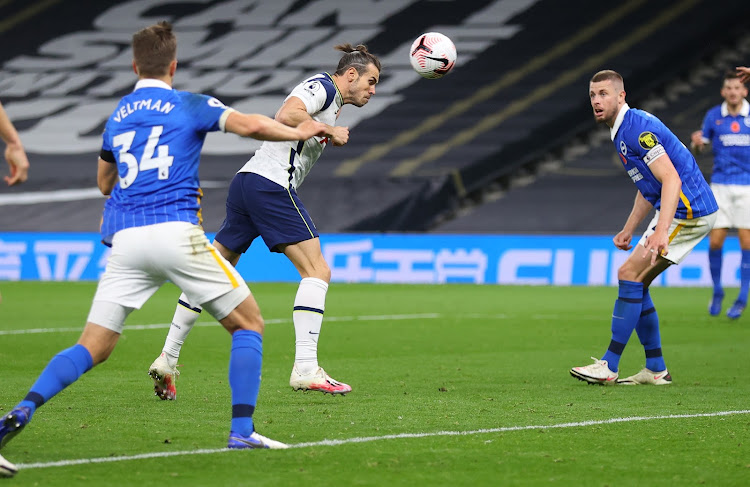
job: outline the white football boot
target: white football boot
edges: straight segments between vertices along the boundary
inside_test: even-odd
[[[305,375],[300,374],[295,363],[290,378],[290,386],[295,390],[309,390],[332,394],[338,394],[342,395],[351,392],[352,388],[347,384],[335,380],[326,374],[323,368],[318,367],[316,371]]]
[[[668,385],[672,383],[672,378],[667,369],[660,372],[654,372],[647,368],[645,368],[636,374],[626,378],[617,380],[617,384],[624,385]]]
[[[158,358],[154,361],[150,367],[148,374],[154,381],[154,387],[155,395],[164,400],[176,400],[176,391],[175,382],[180,374],[176,366],[170,366],[166,353],[162,352]]]
[[[588,382],[590,384],[615,384],[618,377],[618,372],[613,372],[609,369],[607,361],[597,359],[593,356],[594,364],[578,367],[574,367],[570,370],[570,374],[577,379]]]
[[[254,431],[248,436],[243,436],[239,433],[233,432],[230,433],[227,447],[231,449],[286,449],[290,447],[287,444],[268,438]]]

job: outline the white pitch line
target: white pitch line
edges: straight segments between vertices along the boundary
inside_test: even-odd
[[[438,313],[424,313],[422,314],[403,314],[368,316],[356,316],[326,317],[325,320],[329,322],[368,321],[408,320],[423,319],[435,319],[443,317]],[[46,333],[79,332],[83,331],[83,324],[79,327],[53,328],[16,329],[8,330],[0,330],[0,336],[5,335],[41,334]],[[169,323],[157,323],[159,324],[127,325],[124,328],[125,331],[134,330],[146,330],[167,328],[171,327]],[[291,318],[283,318],[281,319],[271,319],[265,320],[265,324],[289,323],[293,322]],[[221,326],[216,322],[197,322],[195,326],[205,327],[212,326]]]
[[[422,313],[417,314],[372,315],[354,316],[335,316],[325,317],[326,322],[377,321],[413,320],[422,319],[435,319],[449,317],[440,313]],[[18,329],[0,330],[0,336],[9,335],[44,334],[49,333],[82,332],[83,324],[79,327]],[[471,313],[469,314],[455,315],[463,318],[474,319],[497,320],[510,319],[515,316],[504,314],[485,314]],[[159,323],[155,324],[129,325],[124,326],[124,331],[137,330],[148,330],[169,328],[171,323]],[[266,319],[265,324],[292,323],[292,318]],[[550,320],[559,319],[559,316],[549,315],[535,315],[530,317],[531,320]],[[200,327],[218,326],[218,322],[199,322],[194,325]],[[600,316],[578,316],[576,320],[601,320]]]
[[[469,436],[473,435],[532,430],[540,430],[570,428],[642,421],[715,417],[746,414],[750,414],[750,410],[735,410],[706,413],[684,414],[677,414],[654,416],[639,416],[614,418],[603,420],[592,420],[545,425],[535,425],[503,427],[465,431],[444,431],[420,433],[407,433],[333,440],[326,440],[293,444],[289,445],[290,449],[307,448],[321,446],[336,446],[348,444],[366,443],[376,441],[447,436]],[[20,469],[34,469],[104,463],[178,456],[223,453],[233,451],[226,448],[219,449],[204,449],[169,452],[157,452],[126,456],[106,457],[22,464],[15,465]]]

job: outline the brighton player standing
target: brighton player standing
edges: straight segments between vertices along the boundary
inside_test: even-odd
[[[294,88],[274,117],[288,126],[297,126],[305,121],[316,120],[326,124],[326,136],[313,138],[303,142],[264,142],[251,159],[240,169],[231,182],[226,205],[226,218],[214,240],[214,245],[228,261],[235,265],[257,236],[261,236],[270,251],[284,253],[293,264],[302,278],[294,301],[293,318],[296,336],[296,353],[289,384],[296,390],[312,390],[333,394],[344,394],[352,391],[350,386],[333,379],[318,365],[317,349],[331,272],[322,254],[317,230],[296,192],[328,143],[338,146],[346,144],[349,136],[348,128],[334,126],[343,105],[364,106],[375,93],[380,74],[381,62],[362,45],[353,46],[346,44],[334,47],[344,52],[333,75],[321,73],[308,78]],[[149,375],[153,378],[156,395],[163,399],[175,399],[176,365],[182,345],[202,310],[184,292],[180,297],[162,353],[150,366]]]
[[[262,115],[242,115],[211,97],[173,90],[171,86],[176,68],[176,40],[170,24],[163,22],[138,31],[132,38],[133,67],[139,79],[133,92],[124,97],[106,123],[98,166],[97,182],[103,194],[112,194],[106,202],[101,230],[104,243],[111,243],[112,252],[96,291],[86,325],[77,344],[55,356],[43,371],[24,399],[0,421],[0,447],[24,428],[38,408],[90,369],[108,358],[120,337],[126,317],[144,304],[163,283],[170,280],[182,289],[192,302],[200,303],[230,332],[232,345],[229,363],[232,415],[228,448],[284,448],[283,444],[255,433],[252,419],[260,384],[263,322],[258,305],[238,273],[207,240],[200,223],[199,157],[206,133],[221,130],[264,140],[302,140],[325,133],[323,124],[312,122],[292,128]]]
[[[632,210],[623,228],[612,240],[620,250],[630,250],[633,233],[652,208],[656,208],[656,214],[630,256],[618,270],[619,289],[612,316],[610,345],[601,360],[594,359],[594,364],[571,368],[572,377],[594,384],[643,384],[666,385],[672,382],[662,354],[658,317],[648,289],[651,282],[672,264],[679,264],[713,227],[718,207],[710,188],[690,152],[660,120],[645,111],[630,108],[626,102],[623,79],[616,71],[606,70],[595,73],[590,82],[590,100],[596,122],[609,125],[611,136],[624,168],[635,184],[638,190]],[[634,328],[644,348],[646,359],[645,368],[633,376],[618,380],[619,361]]]
[[[709,264],[714,287],[712,299],[709,305],[709,313],[713,316],[720,315],[724,293],[721,281],[723,247],[729,228],[737,228],[741,250],[740,287],[739,294],[731,308],[726,313],[730,319],[738,319],[746,307],[750,288],[750,105],[746,99],[748,92],[736,71],[725,73],[721,93],[725,101],[709,110],[704,119],[702,129],[691,134],[691,148],[697,153],[702,152],[710,143],[714,154],[714,162],[711,180],[711,187],[719,205],[719,210],[716,223],[709,237]]]

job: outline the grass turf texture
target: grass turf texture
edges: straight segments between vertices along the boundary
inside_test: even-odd
[[[289,444],[410,433],[460,431],[532,425],[540,428],[466,435],[392,439],[275,451],[232,451],[59,467],[22,469],[7,485],[388,485],[747,485],[750,480],[750,415],[665,419],[547,429],[541,426],[612,418],[690,414],[750,409],[750,383],[744,375],[750,332],[747,316],[737,321],[707,316],[708,289],[655,288],[651,291],[661,320],[664,354],[675,383],[665,387],[589,386],[570,377],[567,370],[603,353],[609,341],[609,320],[616,289],[447,285],[443,286],[333,285],[329,294],[319,353],[322,365],[336,378],[351,384],[355,390],[344,398],[292,391],[287,384],[294,355],[294,333],[290,318],[296,286],[291,284],[252,284],[267,322],[264,344],[263,381],[255,419],[258,432]],[[195,327],[183,350],[177,402],[160,401],[152,394],[147,369],[160,350],[168,329],[126,329],[110,360],[96,368],[36,412],[33,422],[1,451],[10,462],[27,464],[162,452],[221,448],[226,445],[230,415],[227,369],[230,338],[217,324]],[[1,285],[0,333],[19,329],[82,327],[95,287],[93,283],[12,283]],[[78,330],[49,333],[0,335],[0,411],[6,412],[21,399],[52,355],[76,342]],[[169,284],[129,318],[127,325],[169,323],[179,292]],[[643,351],[634,334],[620,364],[623,377],[643,367]],[[399,315],[438,314],[419,318],[334,320],[338,317]]]

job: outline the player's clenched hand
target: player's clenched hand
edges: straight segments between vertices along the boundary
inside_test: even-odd
[[[741,82],[745,83],[750,82],[750,67],[737,67],[736,69],[737,73],[740,77]]]
[[[5,176],[4,179],[8,186],[11,186],[25,182],[28,177],[29,163],[25,152],[22,146],[9,144],[5,150],[5,157],[9,166],[10,176]]]
[[[698,130],[691,133],[691,143],[693,147],[700,149],[702,149],[704,145],[702,134],[702,131]]]
[[[348,141],[349,135],[349,131],[348,127],[337,126],[333,128],[331,136],[332,143],[336,146],[341,146],[345,145]]]
[[[613,242],[616,247],[621,250],[625,250],[626,251],[631,249],[632,247],[630,243],[632,239],[632,233],[624,230],[622,230],[613,238]]]
[[[313,120],[309,120],[298,124],[297,129],[300,134],[300,140],[306,140],[314,136],[325,136],[327,126],[321,122]]]

